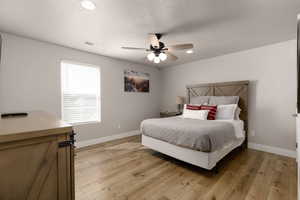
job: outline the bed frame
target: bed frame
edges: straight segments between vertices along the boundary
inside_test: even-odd
[[[193,150],[181,147],[159,140],[143,135],[142,136],[142,144],[152,149],[162,153],[197,166],[210,170],[215,168],[216,164],[229,153],[233,150],[238,147],[247,148],[248,136],[248,89],[249,81],[236,81],[234,82],[210,83],[206,83],[193,85],[189,85],[186,87],[187,91],[187,103],[191,102],[190,101],[191,97],[202,96],[239,96],[239,106],[242,110],[240,114],[240,119],[244,121],[245,138],[238,140],[218,151],[212,152],[207,153]]]

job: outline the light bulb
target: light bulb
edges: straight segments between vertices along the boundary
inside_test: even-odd
[[[159,55],[159,58],[162,60],[160,61],[165,61],[167,59],[167,55],[166,54],[161,52]]]
[[[93,1],[87,0],[82,0],[81,2],[81,6],[86,9],[89,10],[94,10],[96,7],[95,3],[91,2]]]
[[[188,54],[192,54],[193,53],[193,49],[190,49],[185,52]]]
[[[154,61],[154,63],[158,64],[159,62],[160,64],[160,58],[157,56],[155,56]]]
[[[147,55],[148,60],[151,61],[154,59],[155,55],[152,51],[151,53]]]

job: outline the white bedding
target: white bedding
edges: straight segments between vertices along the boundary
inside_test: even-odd
[[[234,128],[236,137],[239,139],[239,138],[243,138],[245,137],[244,122],[243,120],[216,120],[214,121],[219,121],[228,122],[232,124]],[[180,117],[184,118],[182,116],[182,115]]]
[[[167,118],[163,118],[151,119],[144,120],[141,124],[141,130],[142,134],[151,137],[164,141],[168,142],[172,144],[204,152],[212,152],[223,147],[226,144],[237,139],[234,126],[230,121],[206,120],[195,119],[191,119],[179,117],[171,117]]]
[[[232,124],[234,128],[236,137],[239,138],[243,138],[245,137],[244,122],[243,120],[215,120],[217,121],[221,121],[228,122]]]

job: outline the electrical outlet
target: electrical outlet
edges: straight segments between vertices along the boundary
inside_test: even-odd
[[[119,123],[118,125],[118,129],[121,129],[121,125]]]

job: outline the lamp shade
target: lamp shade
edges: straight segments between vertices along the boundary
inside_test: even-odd
[[[176,104],[180,104],[180,105],[184,104],[184,97],[181,96],[177,96],[176,99]]]

